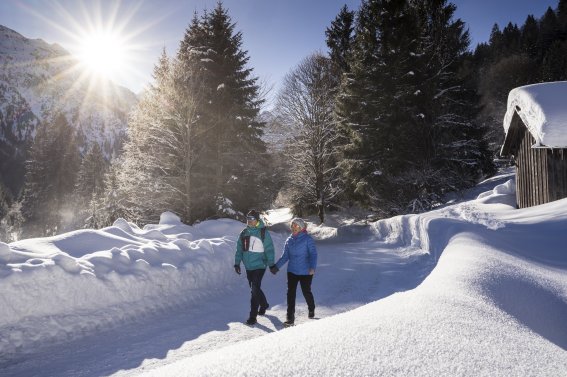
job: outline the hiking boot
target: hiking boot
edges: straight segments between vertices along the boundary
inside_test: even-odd
[[[289,318],[283,323],[284,327],[289,327],[294,325],[294,320],[293,318]]]
[[[258,314],[263,316],[264,314],[265,316],[266,311],[269,307],[269,303],[266,307],[260,307],[258,313]]]
[[[289,327],[294,326],[294,321],[293,321],[288,320],[284,322],[283,325],[285,327]]]
[[[251,317],[247,319],[246,322],[247,325],[251,326],[257,323],[257,322],[256,318],[252,317]]]
[[[312,311],[309,311],[308,315],[308,319],[309,318],[311,319],[315,317],[315,313],[313,309]]]

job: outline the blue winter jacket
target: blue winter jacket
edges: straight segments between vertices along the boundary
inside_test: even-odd
[[[276,264],[277,268],[281,269],[284,264],[289,261],[288,267],[288,271],[296,275],[309,275],[309,269],[315,269],[317,265],[317,252],[313,238],[307,233],[304,231],[294,235],[289,236],[285,243],[283,254]]]

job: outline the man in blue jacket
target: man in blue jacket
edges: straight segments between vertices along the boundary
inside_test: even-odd
[[[253,325],[257,322],[257,315],[264,315],[269,305],[265,296],[261,288],[261,283],[267,266],[272,266],[274,263],[274,248],[272,239],[257,211],[251,210],[247,215],[247,227],[240,234],[237,244],[234,267],[236,274],[241,274],[240,262],[244,262],[247,277],[251,291],[251,305],[250,314],[246,324]]]
[[[290,225],[292,233],[285,242],[283,254],[277,262],[275,266],[270,266],[270,270],[274,275],[282,268],[285,263],[289,262],[287,271],[287,281],[288,285],[287,294],[287,317],[284,326],[293,326],[295,318],[295,308],[297,284],[300,283],[302,292],[308,307],[308,318],[314,318],[315,306],[314,298],[311,290],[311,286],[317,263],[317,252],[313,238],[307,233],[305,220],[298,218],[294,218]]]

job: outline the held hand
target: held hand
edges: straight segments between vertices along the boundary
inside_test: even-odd
[[[275,275],[279,270],[277,267],[277,266],[274,265],[269,267],[271,273]]]
[[[309,270],[309,275],[314,275],[315,273],[315,269],[311,268]]]
[[[239,275],[241,274],[241,270],[240,265],[235,265],[234,268],[236,273]]]

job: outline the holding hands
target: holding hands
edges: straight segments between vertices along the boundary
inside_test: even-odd
[[[276,265],[273,265],[269,267],[271,273],[275,275],[279,270]]]

